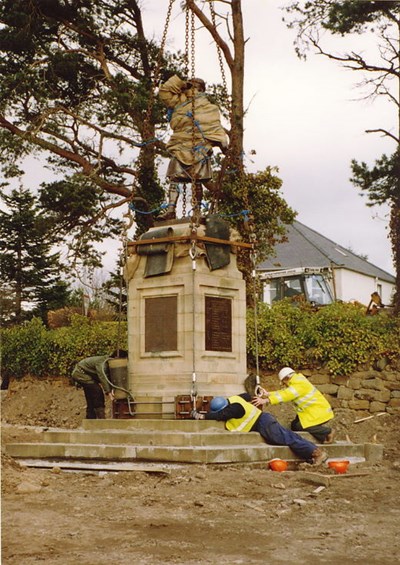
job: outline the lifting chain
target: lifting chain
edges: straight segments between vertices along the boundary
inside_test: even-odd
[[[196,245],[196,240],[194,237],[191,241],[191,246],[189,251],[189,255],[192,261],[192,332],[192,353],[193,357],[192,362],[192,378],[191,397],[193,410],[196,410],[197,406],[197,395],[198,395],[196,379],[196,348],[195,329],[197,320],[196,311],[196,294],[195,290],[196,286],[196,260],[198,253]],[[197,235],[197,228],[192,225],[191,230],[192,236]]]
[[[191,245],[191,247],[189,251],[189,255],[192,261],[192,270],[195,271],[196,269],[196,259],[197,255],[196,242],[195,240],[192,240]],[[192,234],[195,234],[197,230],[195,228],[193,229],[192,230]]]
[[[153,141],[154,132],[151,126],[153,110],[155,102],[155,90],[157,87],[159,81],[161,65],[169,26],[171,17],[172,9],[175,0],[169,0],[169,2],[166,19],[159,50],[153,73],[153,78],[150,84],[149,93],[148,104],[143,122],[142,143],[144,145]],[[142,156],[139,153],[139,157],[136,161],[135,169],[135,176],[138,177],[138,169],[139,171]],[[133,197],[133,191],[132,193],[132,199]]]
[[[166,19],[159,51],[157,60],[153,75],[153,87],[150,94],[149,98],[149,102],[144,122],[144,137],[146,141],[150,134],[149,129],[149,125],[151,122],[152,113],[155,99],[154,92],[159,80],[162,58],[165,46],[172,10],[173,4],[175,0],[169,0],[169,2]]]
[[[185,69],[189,80],[195,77],[195,14],[186,3],[185,34],[185,61],[186,65]],[[193,225],[198,226],[200,222],[200,210],[201,202],[197,202],[196,185],[196,178],[191,176],[191,201],[193,214],[192,215],[192,219]],[[195,98],[193,95],[191,102],[191,108],[192,128],[191,132],[192,142],[192,152],[195,153],[196,143],[196,129],[195,106]],[[189,75],[189,63],[190,65],[190,78]]]
[[[184,183],[183,185],[182,194],[183,192],[182,199],[182,215],[184,219],[186,216],[187,195],[187,190],[186,183]]]
[[[217,53],[221,75],[223,83],[223,93],[227,100],[228,110],[229,116],[231,116],[231,98],[228,93],[226,77],[222,56],[221,49],[218,43],[216,41]],[[216,18],[213,2],[210,2],[210,10],[212,22],[214,29],[217,29]]]
[[[188,79],[189,77],[189,54],[190,56],[189,47],[190,25],[190,21],[189,17],[190,13],[190,10],[188,5],[186,5],[185,20],[185,52],[184,56],[185,66],[185,75]]]
[[[228,92],[226,76],[223,62],[222,53],[220,45],[216,42],[217,53],[219,64],[223,85],[223,95],[226,101],[228,114],[228,120],[231,127],[233,122],[232,100]],[[216,180],[216,185],[214,193],[212,197],[213,201],[211,207],[213,211],[217,211],[219,195],[221,191],[221,187],[225,172],[229,166],[230,159],[229,152],[225,156]],[[209,2],[211,18],[214,29],[217,29],[216,16],[213,1]]]
[[[128,211],[123,215],[126,221],[122,223],[121,243],[121,247],[118,264],[119,268],[119,289],[118,312],[117,339],[116,348],[119,352],[122,338],[122,328],[123,306],[123,288],[124,268],[128,259],[128,231],[131,227],[133,225],[134,219],[130,209],[128,207]]]

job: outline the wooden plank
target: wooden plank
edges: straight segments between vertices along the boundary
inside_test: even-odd
[[[147,465],[125,462],[101,462],[79,461],[56,461],[36,459],[18,459],[16,460],[23,466],[41,468],[50,468],[48,469],[58,468],[62,470],[79,470],[116,472],[127,471],[170,474],[171,470],[170,468],[166,468],[164,464]]]
[[[358,477],[365,476],[369,475],[369,472],[363,472],[340,474],[324,474],[315,472],[301,471],[296,473],[296,477],[312,483],[322,485],[326,487],[331,485],[333,481]]]
[[[149,239],[145,240],[140,240],[128,242],[128,247],[132,247],[160,243],[182,242],[186,241],[193,242],[205,242],[219,244],[229,245],[238,247],[249,248],[254,248],[254,243],[249,243],[225,240],[204,236],[195,235],[191,235],[177,236],[173,236]]]

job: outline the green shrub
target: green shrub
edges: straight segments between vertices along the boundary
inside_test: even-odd
[[[292,302],[283,300],[270,307],[262,303],[258,308],[257,325],[259,365],[265,370],[275,370],[284,365],[290,365],[299,368],[314,368],[324,366],[332,375],[349,374],[365,363],[370,365],[382,358],[386,358],[390,362],[396,362],[400,354],[400,320],[382,313],[376,316],[365,316],[365,309],[353,304],[343,303],[336,303],[315,311],[308,305],[294,307]],[[248,311],[248,337],[247,346],[250,362],[255,363],[256,355],[254,311]]]
[[[16,326],[2,330],[2,370],[3,376],[12,376],[21,377],[27,374],[38,376],[42,376],[47,374],[48,362],[51,350],[51,344],[48,333],[41,319],[34,318],[30,321],[25,323],[20,326]]]
[[[122,323],[119,329],[118,322],[94,322],[84,316],[78,315],[73,315],[70,326],[60,328],[56,330],[51,330],[52,338],[52,354],[49,363],[49,372],[52,374],[69,375],[72,367],[79,360],[92,355],[107,355],[117,348],[117,344],[121,349],[127,349],[127,323]],[[122,336],[117,336],[120,328]]]
[[[73,315],[71,326],[50,330],[46,329],[42,321],[38,319],[34,319],[26,324],[2,330],[2,364],[5,375],[21,377],[27,374],[38,376],[44,376],[48,375],[63,376],[69,375],[73,365],[82,358],[94,355],[105,355],[110,353],[119,346],[122,350],[127,348],[127,324],[123,323],[119,326],[118,322],[97,322],[80,315]]]
[[[400,319],[382,314],[375,316],[365,316],[365,309],[352,304],[338,303],[313,311],[310,306],[304,305],[296,307],[289,301],[283,300],[270,307],[264,304],[258,305],[257,328],[257,344],[255,338],[254,310],[248,310],[247,331],[247,347],[249,364],[255,364],[257,345],[260,369],[275,370],[286,364],[300,369],[326,367],[332,375],[349,374],[362,365],[370,365],[382,358],[399,365],[400,353]],[[115,322],[98,322],[79,315],[73,315],[71,326],[48,331],[40,319],[34,319],[22,325],[2,330],[2,358],[3,376],[21,377],[27,374],[38,376],[54,375],[64,376],[69,375],[73,364],[85,357],[93,355],[106,355],[118,347],[127,349],[127,324]]]

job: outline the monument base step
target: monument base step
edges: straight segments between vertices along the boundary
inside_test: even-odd
[[[229,432],[225,430],[222,422],[182,420],[84,420],[82,429],[74,430],[47,430],[42,435],[43,441],[35,443],[14,443],[6,445],[6,453],[14,458],[28,460],[74,461],[82,463],[111,462],[120,464],[156,462],[161,463],[197,464],[262,463],[277,458],[298,463],[302,461],[287,447],[266,444],[258,433]],[[352,460],[375,462],[383,458],[383,446],[379,444],[355,444],[343,441],[322,446],[330,459],[354,458]]]

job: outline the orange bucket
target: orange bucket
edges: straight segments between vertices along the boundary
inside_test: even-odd
[[[338,460],[334,461],[329,461],[328,463],[328,467],[333,469],[337,474],[344,474],[346,473],[350,463],[348,460]]]
[[[287,470],[288,464],[286,461],[279,459],[274,459],[269,462],[269,466],[273,471],[282,472]]]

